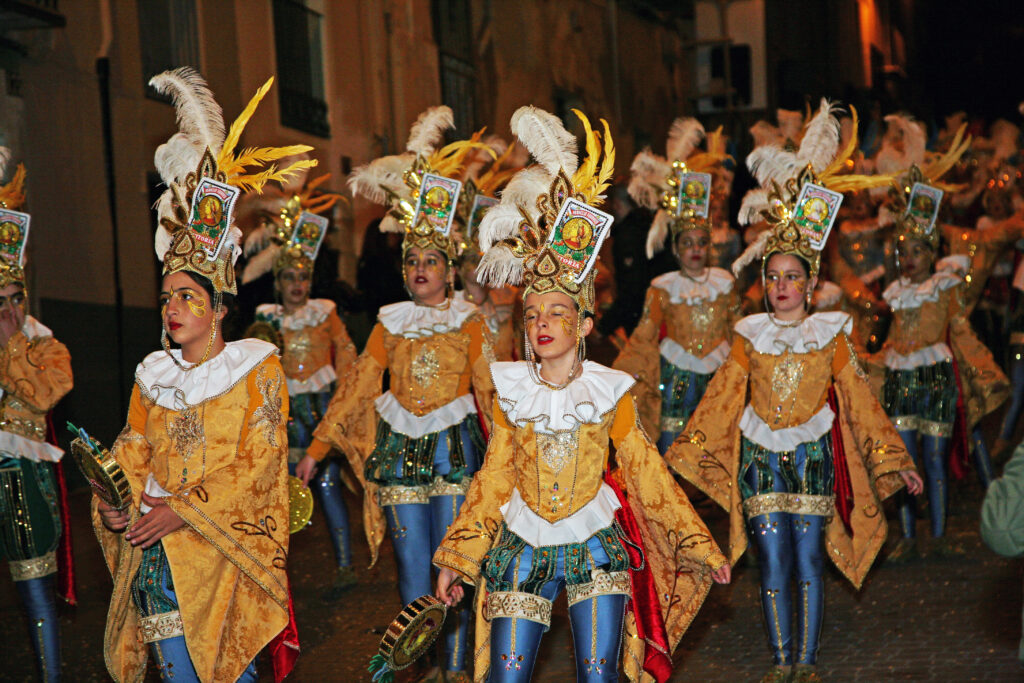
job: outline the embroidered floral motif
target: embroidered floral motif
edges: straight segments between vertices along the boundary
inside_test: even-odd
[[[203,444],[205,436],[202,421],[195,406],[183,410],[179,416],[173,419],[168,427],[168,432],[174,444],[175,448],[183,460],[187,462],[196,449]]]
[[[536,433],[537,450],[542,460],[553,472],[556,477],[576,455],[578,448],[578,428],[568,432],[563,432],[552,434]]]
[[[262,405],[255,410],[249,424],[251,429],[263,427],[265,440],[273,447],[277,447],[277,432],[282,422],[282,400],[280,396],[280,391],[282,380],[280,372],[274,371],[271,377],[266,365],[257,372],[256,386],[263,399]]]
[[[425,388],[436,378],[439,368],[439,360],[435,349],[426,347],[421,350],[419,354],[412,362],[411,369],[411,373],[414,380],[419,386]]]

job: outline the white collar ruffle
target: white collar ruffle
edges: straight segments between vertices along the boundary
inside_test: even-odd
[[[734,283],[734,279],[732,275],[723,269],[716,267],[708,267],[707,272],[707,279],[703,281],[697,281],[684,276],[679,270],[663,274],[653,279],[651,285],[664,291],[669,294],[671,303],[676,304],[684,302],[694,304],[704,301],[713,301],[719,296],[732,290]]]
[[[736,332],[748,340],[756,352],[765,354],[778,355],[790,351],[794,353],[803,353],[820,350],[832,341],[841,332],[849,335],[852,330],[852,322],[849,314],[839,311],[813,313],[805,318],[797,326],[784,326],[772,320],[767,313],[754,314],[741,319],[735,326]]]
[[[265,317],[279,320],[282,328],[290,330],[299,330],[309,327],[314,327],[324,322],[337,305],[332,301],[327,299],[310,299],[303,307],[291,314],[284,314],[284,308],[276,304],[269,303],[259,305],[256,309],[257,314]]]
[[[29,340],[42,337],[52,337],[53,335],[51,330],[36,319],[30,315],[26,315],[22,326],[21,331]]]
[[[410,301],[401,302],[385,306],[380,309],[378,316],[379,321],[391,334],[411,338],[419,338],[456,331],[460,329],[468,317],[477,311],[478,306],[462,299],[450,299],[447,307],[443,309],[429,306],[422,306]]]
[[[136,382],[143,394],[160,406],[172,410],[180,411],[226,393],[268,357],[278,353],[277,347],[267,342],[251,338],[227,343],[223,351],[213,358],[189,371],[181,369],[164,350],[152,352],[136,367]],[[174,349],[170,352],[180,363],[181,349]]]
[[[892,310],[899,310],[917,308],[926,302],[934,302],[938,300],[942,292],[958,285],[963,281],[961,276],[951,270],[947,269],[933,273],[927,280],[920,283],[913,283],[907,278],[902,277],[892,282],[883,293],[883,297]]]
[[[615,408],[621,398],[636,383],[632,376],[591,361],[584,361],[580,375],[562,389],[555,389],[539,384],[531,377],[527,361],[499,362],[491,364],[491,374],[500,406],[510,422],[522,428],[531,422],[537,432],[550,433],[571,431],[581,424],[597,424],[605,414]]]

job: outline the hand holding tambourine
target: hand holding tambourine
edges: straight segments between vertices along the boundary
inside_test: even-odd
[[[122,511],[128,508],[132,502],[131,487],[126,475],[108,450],[102,448],[98,442],[81,429],[68,422],[68,429],[78,437],[71,442],[70,449],[73,459],[94,492],[105,504],[116,510]]]
[[[393,622],[388,627],[381,641],[378,653],[371,658],[368,669],[375,683],[389,683],[394,680],[394,672],[408,667],[427,651],[433,644],[440,633],[447,613],[447,606],[432,596],[424,595],[406,606]]]

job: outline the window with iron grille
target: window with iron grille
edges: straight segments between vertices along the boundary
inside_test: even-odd
[[[322,15],[300,0],[273,0],[273,15],[278,78],[276,82],[278,89],[282,124],[324,138],[330,137],[324,81],[322,25]]]
[[[137,8],[142,68],[143,84],[147,96],[170,103],[170,97],[156,93],[147,82],[154,76],[165,71],[183,66],[191,66],[199,70],[199,51],[195,0],[138,0]]]
[[[476,128],[476,108],[475,99],[476,75],[473,57],[472,22],[469,0],[435,0],[432,4],[435,35],[435,39],[439,47],[440,78],[442,102],[453,109],[455,128],[463,137]]]

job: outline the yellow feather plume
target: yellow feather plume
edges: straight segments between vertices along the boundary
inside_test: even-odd
[[[26,171],[24,165],[19,163],[11,180],[6,185],[0,186],[0,206],[12,210],[17,210],[24,202],[24,183],[26,175]]]
[[[588,118],[579,110],[573,108],[573,112],[584,126],[584,137],[587,157],[580,163],[571,180],[574,186],[579,189],[593,182],[593,177],[597,171],[601,150],[598,136],[593,130]]]
[[[602,135],[592,130],[589,122],[582,113],[574,110],[585,127],[587,156],[573,175],[572,182],[574,187],[587,203],[598,206],[602,203],[604,191],[609,187],[611,178],[614,173],[615,149],[607,120],[601,119],[603,134],[603,145]]]
[[[960,158],[970,147],[972,140],[971,136],[965,136],[967,122],[960,126],[948,151],[921,171],[933,186]]]
[[[315,167],[318,162],[314,159],[302,159],[280,169],[272,164],[260,173],[255,174],[241,175],[230,178],[230,184],[241,189],[246,192],[254,192],[259,193],[267,182],[273,181],[282,182],[293,176],[301,170]]]
[[[239,142],[242,132],[263,98],[273,83],[275,77],[271,76],[257,91],[245,108],[232,124],[226,136],[217,159],[218,168],[223,169],[228,165],[232,157],[234,149]]]
[[[478,192],[486,196],[495,196],[499,188],[503,187],[512,176],[519,171],[522,167],[502,168],[511,156],[517,146],[514,142],[507,146],[505,151],[494,160],[487,172],[481,175],[476,182]]]
[[[453,142],[431,154],[427,163],[434,173],[451,178],[457,178],[463,169],[465,159],[471,150],[482,150],[489,154],[493,161],[497,156],[490,146],[480,141],[486,128],[484,128],[473,134],[470,139]]]

